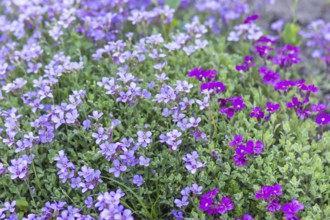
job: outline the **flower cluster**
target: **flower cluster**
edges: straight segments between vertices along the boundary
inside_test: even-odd
[[[246,106],[242,97],[240,96],[236,97],[226,98],[219,98],[218,101],[220,105],[220,113],[224,114],[225,115],[230,119],[231,118],[235,115],[235,113],[240,111],[244,109]],[[229,107],[228,105],[229,103]]]
[[[16,220],[67,219],[91,220],[98,219],[152,219],[169,218],[171,210],[174,218],[195,217],[196,202],[200,200],[199,209],[210,215],[222,214],[231,219],[236,212],[239,220],[252,220],[252,215],[246,213],[256,202],[246,197],[247,191],[232,195],[263,171],[253,168],[257,175],[241,174],[239,168],[228,165],[233,149],[222,150],[215,147],[234,132],[245,130],[248,137],[261,137],[261,126],[263,140],[243,140],[243,135],[236,135],[228,146],[235,147],[234,166],[246,166],[249,157],[257,159],[258,164],[273,159],[276,178],[280,181],[277,170],[287,166],[313,166],[299,170],[299,175],[325,170],[319,168],[326,158],[325,149],[329,139],[326,132],[319,141],[317,130],[307,124],[313,116],[324,132],[330,122],[328,101],[322,100],[317,105],[311,94],[319,91],[319,87],[297,79],[295,64],[303,65],[299,47],[285,44],[286,33],[274,37],[266,36],[256,22],[265,15],[254,14],[247,16],[253,9],[246,0],[183,0],[179,1],[155,0],[91,0],[35,1],[2,0],[0,22],[0,173],[1,197],[6,198],[5,202],[0,202],[0,219]],[[329,64],[329,24],[319,20],[308,27],[308,32],[300,33],[315,50],[312,54]],[[280,211],[281,184],[273,186],[263,186],[256,194],[256,198],[266,200],[268,212]],[[278,120],[297,119],[291,114],[298,114],[305,129],[299,136],[293,130],[284,134]],[[282,205],[282,212],[275,217],[285,214],[286,219],[298,219],[297,214],[305,206],[293,198],[290,203]],[[315,190],[302,199],[308,209],[302,216],[317,215],[312,203],[320,199]],[[215,177],[220,178],[228,196],[216,197],[219,191],[216,187],[202,196],[203,186],[218,184],[210,179]],[[295,147],[301,158],[295,161],[275,159],[278,154],[288,159],[293,152],[281,151],[283,143]],[[315,185],[322,187],[327,172],[318,172]],[[245,204],[234,212],[234,203],[242,194]],[[270,27],[280,34],[284,24],[282,19]],[[263,156],[264,143],[274,144],[274,150]],[[263,210],[254,209],[253,214],[262,219],[267,215]],[[296,145],[309,143],[310,153],[298,152],[306,149]],[[115,189],[118,185],[124,187],[125,193],[120,189],[107,193],[109,186]],[[267,122],[275,111],[277,120]],[[181,197],[175,198],[176,190],[181,189]],[[79,204],[79,208],[68,205],[69,201]],[[182,182],[193,184],[183,189]],[[325,204],[322,200],[318,205],[324,210]],[[303,187],[292,193],[305,188],[307,182],[302,180]],[[232,74],[234,65],[239,74]],[[178,169],[175,174],[167,169]],[[283,176],[293,174],[282,171]],[[275,1],[265,0],[266,4]]]
[[[46,219],[50,218],[55,217],[62,220],[65,219],[85,219],[92,220],[96,219],[89,215],[82,214],[80,209],[72,206],[67,206],[66,208],[64,207],[68,204],[66,202],[62,201],[56,201],[54,200],[53,202],[49,202],[49,201],[43,206],[41,210],[42,212],[40,216],[38,216],[35,214],[30,214],[25,218],[22,219],[25,220],[33,220],[38,219],[36,220]]]
[[[280,196],[284,193],[282,191],[282,187],[280,184],[276,184],[272,186],[262,186],[260,190],[256,192],[255,197],[257,199],[264,199],[268,204],[266,208],[268,211],[273,212],[280,210],[281,206],[281,205],[279,202],[278,196]]]
[[[229,142],[229,146],[232,147],[238,146],[235,149],[235,154],[233,157],[234,162],[235,166],[245,166],[247,163],[246,158],[246,154],[262,154],[263,150],[263,143],[259,140],[255,142],[251,140],[248,140],[245,145],[243,143],[242,145],[243,137],[240,133],[239,135],[236,135],[233,140]]]
[[[207,81],[200,85],[201,93],[205,94],[220,93],[225,91],[226,90],[226,86],[221,82],[213,81],[217,74],[217,70],[205,70],[201,68],[194,68],[188,73],[188,77],[194,77],[200,81]]]
[[[280,109],[280,104],[273,103],[271,102],[267,102],[265,106],[266,106],[268,114],[269,115],[265,115],[264,111],[258,106],[254,107],[251,109],[250,118],[256,118],[260,123],[261,119],[265,119],[267,122],[270,119],[271,115],[272,114]]]
[[[314,21],[309,24],[306,30],[301,30],[299,33],[302,37],[306,39],[306,45],[312,50],[310,55],[314,58],[322,60],[321,61],[329,63],[330,59],[329,48],[330,50],[329,41],[330,43],[329,33],[330,27],[330,23],[325,21],[321,19]]]
[[[198,168],[204,168],[205,164],[198,161],[197,160],[199,156],[196,150],[192,152],[187,154],[186,155],[183,159],[186,163],[186,165],[185,166],[187,170],[193,174],[195,174]]]
[[[115,193],[114,191],[103,193],[99,193],[95,206],[100,213],[100,218],[105,219],[122,219],[133,220],[132,211],[129,209],[125,209],[123,205],[120,204],[120,202],[121,198],[125,196],[125,194],[122,190],[118,189]]]
[[[258,40],[261,36],[262,38],[263,33],[260,27],[255,24],[254,22],[257,20],[258,20],[259,16],[255,14],[255,15],[248,16],[244,21],[243,24],[238,25],[233,28],[234,30],[230,32],[228,37],[227,40],[236,42],[240,40],[240,39],[247,40]]]
[[[4,202],[3,205],[5,207],[1,208],[0,209],[0,219],[18,219],[18,215],[16,213],[16,200],[14,200],[10,202]]]
[[[11,175],[11,179],[15,179],[18,178],[23,180],[27,180],[28,170],[28,165],[32,164],[32,163],[34,156],[33,154],[29,156],[28,155],[24,155],[21,157],[17,159],[12,159],[11,162],[11,166],[8,167],[8,171],[9,171]]]
[[[247,56],[244,58],[244,62],[243,65],[236,65],[236,70],[239,71],[247,72],[249,69],[256,65],[254,62],[254,58],[251,56]]]
[[[83,193],[84,193],[89,190],[93,190],[97,185],[97,184],[102,182],[103,181],[99,178],[101,173],[99,170],[95,170],[89,167],[85,166],[81,167],[81,169],[78,173],[78,176],[76,176],[76,168],[74,164],[68,159],[63,150],[62,150],[58,152],[58,156],[54,157],[54,161],[57,161],[56,165],[59,170],[58,172],[59,178],[63,180],[62,181],[64,184],[67,180],[71,180],[71,185],[69,185],[73,188],[81,188],[82,192]]]
[[[202,194],[202,191],[203,187],[198,185],[195,183],[188,187],[187,187],[182,190],[181,191],[182,199],[175,199],[174,202],[177,207],[181,209],[189,204],[189,197],[192,196],[194,198],[198,195]]]
[[[284,212],[286,216],[286,219],[291,220],[295,220],[300,218],[296,216],[296,212],[297,214],[299,211],[304,209],[304,205],[298,201],[294,199],[291,199],[293,200],[289,203],[284,204],[282,207],[282,212]]]
[[[224,214],[228,212],[229,211],[234,209],[234,205],[231,201],[230,197],[225,197],[227,196],[222,197],[220,202],[216,198],[216,197],[218,193],[218,188],[214,188],[214,189],[208,192],[202,196],[200,200],[200,204],[199,209],[203,210],[204,211],[208,214],[210,215],[219,214]]]

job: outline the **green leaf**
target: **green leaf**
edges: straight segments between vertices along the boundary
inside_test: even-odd
[[[20,210],[24,212],[28,212],[29,210],[29,205],[26,199],[23,197],[24,198],[17,199],[16,202],[16,207]]]
[[[285,44],[298,45],[301,43],[302,39],[298,34],[299,30],[300,30],[300,26],[297,25],[293,23],[287,23],[285,26],[284,30],[281,35],[285,43]]]

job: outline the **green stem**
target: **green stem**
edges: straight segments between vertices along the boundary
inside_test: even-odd
[[[34,199],[31,189],[29,182],[28,176],[26,181],[30,194],[31,198],[33,201],[33,205],[35,209],[37,209],[35,200]]]

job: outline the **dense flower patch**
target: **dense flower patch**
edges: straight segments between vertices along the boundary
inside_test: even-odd
[[[24,1],[2,0],[1,5],[0,104],[0,219],[182,219],[186,218],[203,219],[330,219],[329,151],[330,139],[329,98],[325,97],[324,84],[317,76],[323,72],[314,65],[318,62],[329,67],[329,25],[324,21],[316,21],[299,32],[291,30],[299,26],[296,22],[279,20],[269,24],[270,29],[262,28],[261,21],[267,21],[267,15],[254,13],[273,1],[262,1],[257,8],[243,0],[192,0],[54,1]],[[303,59],[304,44],[310,48],[316,61]],[[302,74],[301,69],[313,69],[313,74]]]

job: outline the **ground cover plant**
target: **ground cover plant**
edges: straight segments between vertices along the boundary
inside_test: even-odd
[[[308,26],[301,26],[295,16],[295,7],[300,1],[293,1],[293,20],[271,20],[263,9],[274,1],[260,1],[256,4],[242,0],[102,0],[98,1],[44,0],[23,1],[13,0],[2,0],[0,21],[1,41],[0,66],[0,219],[235,219],[239,220],[259,219],[316,219],[330,219],[329,149],[330,143],[329,82],[330,23],[319,19]]]

